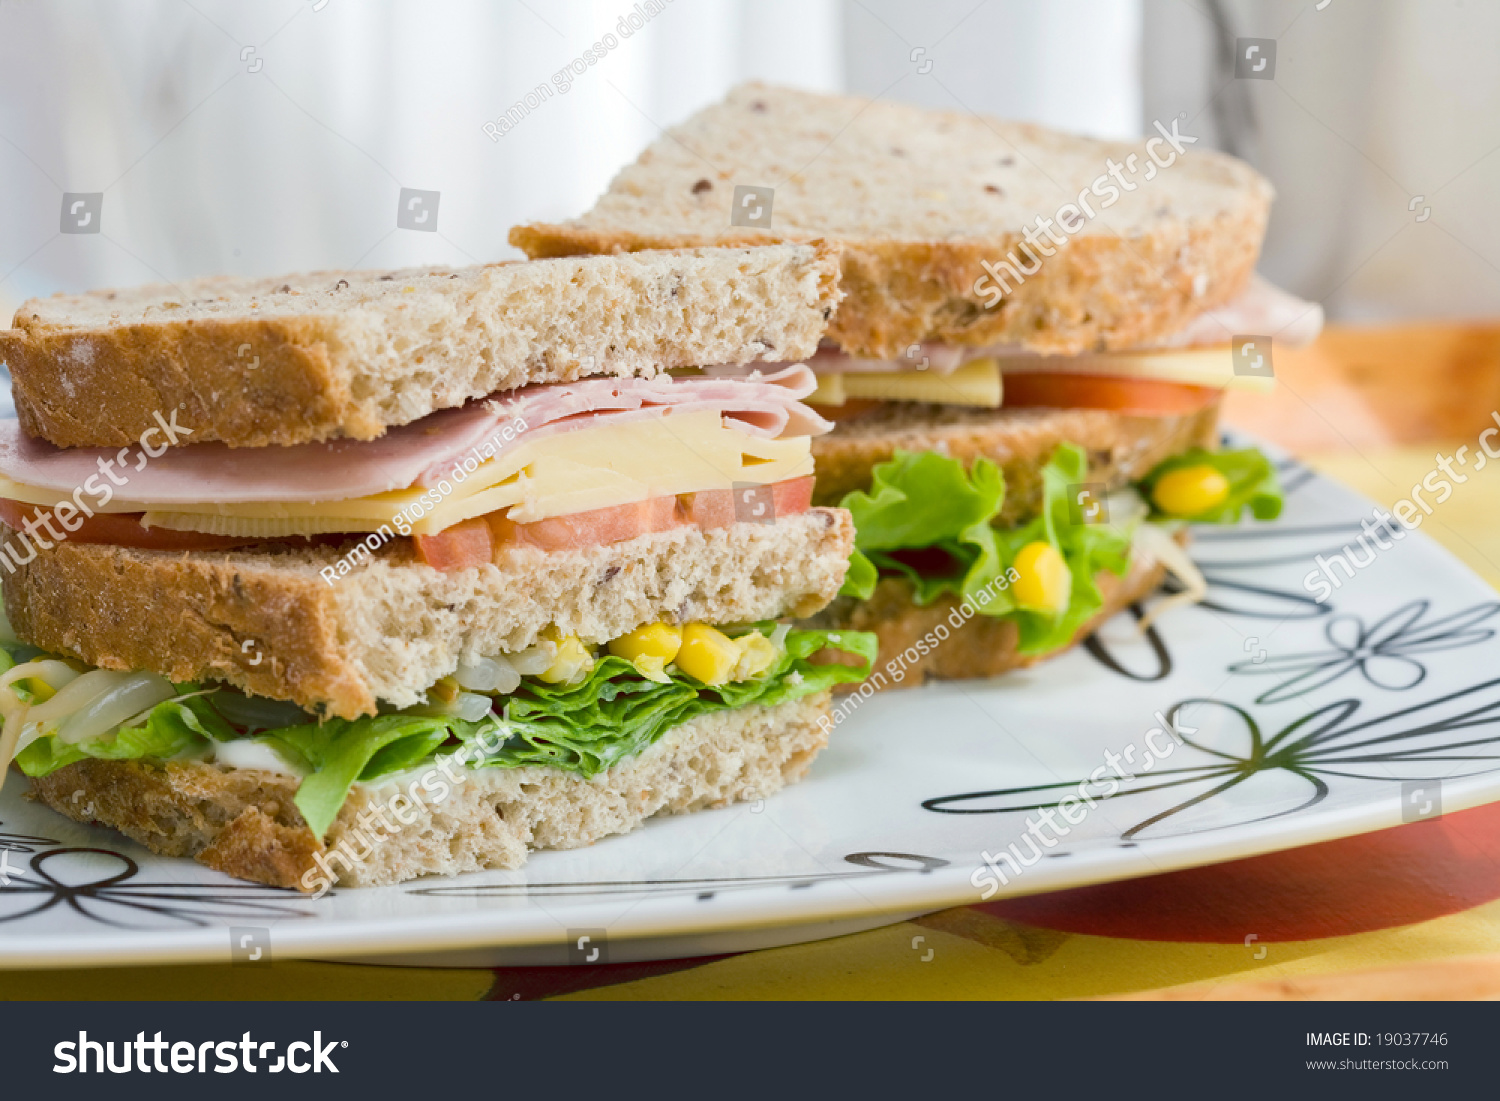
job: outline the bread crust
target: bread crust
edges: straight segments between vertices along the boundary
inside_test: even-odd
[[[1128,239],[1102,235],[1077,238],[1044,262],[1038,272],[990,305],[994,296],[975,290],[987,276],[983,262],[997,263],[1024,243],[1021,235],[1004,233],[975,240],[916,242],[895,239],[841,240],[843,300],[830,321],[827,338],[854,356],[896,360],[914,343],[934,341],[974,347],[1010,344],[1032,351],[1060,355],[1146,347],[1169,337],[1198,315],[1228,303],[1247,287],[1256,265],[1269,214],[1270,195],[1206,224],[1163,228],[1148,236]],[[812,239],[813,234],[650,234],[622,228],[592,229],[575,224],[537,224],[513,228],[509,241],[535,258]]]
[[[186,442],[214,439],[271,443],[293,442],[287,425],[337,426],[342,433],[364,439],[379,435],[385,427],[351,399],[348,373],[334,367],[324,330],[311,318],[208,320],[171,327],[155,324],[128,325],[86,338],[88,351],[80,353],[77,333],[21,329],[0,333],[0,354],[11,370],[17,416],[25,433],[64,446],[113,446],[133,443],[155,422],[151,414],[192,411],[181,423],[193,433]],[[225,370],[235,363],[234,348],[255,347],[259,365],[240,385],[226,386]],[[90,357],[88,378],[81,386],[67,365],[81,353]],[[213,407],[212,425],[203,427],[203,410]]]
[[[1218,401],[1193,414],[1149,417],[1102,410],[1067,409],[978,410],[890,401],[866,416],[839,423],[831,434],[812,440],[816,473],[815,502],[837,504],[848,492],[870,488],[873,467],[894,457],[896,450],[939,452],[969,464],[984,456],[1001,467],[1007,487],[999,522],[1007,527],[1025,522],[1038,513],[1042,496],[1041,470],[1061,443],[1074,443],[1086,448],[1089,482],[1116,489],[1140,479],[1162,461],[1196,446],[1209,447],[1215,441]]]
[[[129,446],[166,415],[186,430],[178,444],[220,441],[235,447],[279,446],[340,437],[371,439],[431,412],[530,383],[564,382],[591,375],[650,376],[670,367],[801,358],[813,353],[839,298],[837,249],[821,241],[805,245],[646,253],[630,258],[592,258],[392,272],[316,272],[263,281],[213,277],[176,285],[29,300],[16,312],[14,329],[0,331],[0,357],[10,368],[18,417],[25,432],[61,446]]]
[[[1131,604],[1147,596],[1161,584],[1165,571],[1161,564],[1136,557],[1123,578],[1102,570],[1095,579],[1104,601],[1098,613],[1082,625],[1068,646],[1038,656],[1018,652],[1019,629],[1015,621],[973,614],[965,620],[957,598],[946,597],[924,607],[914,603],[911,583],[903,578],[882,578],[868,601],[841,598],[814,619],[818,627],[875,632],[879,640],[879,656],[867,684],[876,690],[920,685],[929,681],[990,677],[1025,668],[1060,655],[1090,636],[1101,624]],[[948,633],[937,646],[916,646],[942,623]]]
[[[55,544],[3,578],[5,609],[18,636],[35,645],[106,669],[155,671],[175,681],[220,680],[257,695],[294,702],[310,710],[347,719],[375,712],[379,700],[407,707],[466,655],[525,649],[549,626],[598,644],[654,620],[732,623],[812,613],[826,605],[841,585],[853,543],[852,521],[845,510],[817,508],[769,524],[739,523],[710,531],[682,528],[609,545],[570,551],[504,550],[493,565],[444,574],[414,559],[408,546],[389,544],[331,585],[318,572],[344,554],[345,546],[190,553],[141,550],[66,542]],[[0,541],[17,543],[16,534],[0,526]]]
[[[509,240],[533,257],[824,238],[842,245],[843,300],[827,335],[854,355],[890,359],[924,339],[973,346],[1012,344],[1053,355],[1126,348],[1168,337],[1192,317],[1229,301],[1246,287],[1259,253],[1274,192],[1267,181],[1242,161],[1185,146],[1171,165],[1120,192],[1111,210],[1098,200],[1088,207],[1093,222],[1064,238],[1041,236],[1041,255],[1022,236],[1044,215],[1073,205],[1073,218],[1082,218],[1077,196],[1102,196],[1107,164],[1145,157],[1142,145],[1099,141],[972,114],[749,84],[675,128],[619,173],[592,211],[568,222],[515,227]],[[732,226],[728,203],[733,185],[776,182],[770,228]],[[1026,266],[1040,265],[999,287],[990,270],[1005,262]]]
[[[373,843],[356,829],[365,811],[409,786],[396,781],[356,784],[324,842],[315,837],[292,802],[299,782],[290,775],[191,762],[84,760],[30,782],[29,797],[76,821],[109,826],[161,856],[188,857],[233,877],[278,887],[315,891],[327,868],[339,886],[387,885],[429,874],[452,875],[489,868],[519,868],[533,849],[582,847],[608,835],[628,832],[653,815],[683,813],[765,797],[802,777],[827,740],[828,691],[768,708],[755,706],[701,716],[671,730],[641,754],[588,779],[547,767],[469,770],[444,800],[402,810],[401,828]],[[341,844],[359,860],[335,857]]]

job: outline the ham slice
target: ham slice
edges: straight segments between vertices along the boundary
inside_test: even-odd
[[[1283,291],[1256,275],[1245,292],[1225,306],[1201,314],[1180,331],[1161,343],[1160,347],[1173,348],[1202,347],[1229,343],[1234,335],[1271,335],[1278,346],[1301,347],[1314,341],[1322,329],[1325,314],[1320,304],[1300,299]]]
[[[817,385],[807,366],[795,365],[769,372],[757,371],[676,378],[593,378],[570,383],[527,387],[458,409],[439,411],[371,441],[341,440],[284,447],[234,449],[218,443],[186,444],[150,458],[139,449],[61,448],[23,435],[16,420],[0,420],[0,474],[25,485],[71,494],[91,478],[93,486],[111,485],[117,499],[155,507],[189,503],[312,502],[352,499],[415,486],[432,487],[463,457],[513,448],[522,441],[610,422],[718,410],[731,425],[760,438],[823,434],[833,426],[801,402]]]
[[[924,370],[943,375],[949,374],[963,363],[972,359],[994,354],[993,350],[933,342],[924,342],[909,346],[905,355],[895,360],[870,359],[846,354],[833,345],[823,344],[806,363],[816,374],[845,373],[879,373]]]
[[[1280,346],[1299,347],[1312,342],[1321,330],[1324,318],[1322,307],[1284,292],[1257,275],[1239,297],[1222,307],[1202,313],[1168,339],[1136,350],[1193,348],[1227,344],[1234,335],[1271,334]],[[866,373],[923,370],[946,375],[964,363],[983,357],[1015,357],[1036,355],[1014,345],[975,347],[928,342],[912,345],[902,357],[890,361],[849,356],[830,344],[822,347],[806,363],[816,373]]]

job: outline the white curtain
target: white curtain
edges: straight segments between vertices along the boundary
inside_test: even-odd
[[[1248,158],[1279,187],[1262,270],[1301,295],[1325,301],[1334,317],[1492,315],[1500,309],[1500,223],[1491,197],[1500,192],[1500,5],[1440,0],[1242,0],[569,0],[21,0],[0,6],[0,318],[29,296],[204,275],[489,260],[514,254],[504,237],[514,222],[568,217],[587,208],[617,170],[660,132],[749,78],[1021,118],[1103,136],[1134,137],[1150,119],[1188,114],[1184,129]],[[1276,80],[1235,80],[1224,65],[1238,36],[1278,40]],[[401,187],[441,192],[436,233],[395,228]],[[58,232],[63,193],[104,193],[99,234]],[[552,92],[517,115],[540,86]]]
[[[1101,137],[1127,139],[1140,136],[1142,123],[1140,59],[1142,16],[1139,0],[927,0],[851,0],[844,7],[848,90],[866,95],[881,95],[933,107],[1023,120]]]
[[[1261,264],[1262,272],[1304,297],[1321,300],[1332,318],[1357,321],[1409,317],[1493,317],[1500,312],[1500,222],[1494,198],[1500,191],[1500,4],[1443,0],[1145,0],[1145,112],[1161,117],[1186,110],[1200,135],[1247,159],[1272,179],[1278,192]],[[1233,42],[1239,38],[1274,38],[1277,52],[1274,80],[1233,78]]]
[[[266,275],[295,270],[469,263],[514,255],[505,234],[517,222],[577,215],[593,202],[615,172],[660,132],[746,79],[759,78],[833,91],[842,85],[839,6],[832,0],[619,0],[563,3],[529,0],[79,0],[0,4],[0,312],[7,319],[27,296],[225,273]],[[59,234],[62,194],[103,192],[100,233]],[[440,192],[436,232],[395,228],[402,187]],[[554,93],[497,139],[493,123],[540,84]]]

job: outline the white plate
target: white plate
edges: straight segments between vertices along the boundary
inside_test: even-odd
[[[1283,464],[1288,507],[1278,523],[1196,531],[1193,552],[1213,584],[1206,604],[1172,611],[1143,639],[1129,614],[1116,617],[1089,646],[1021,675],[877,695],[850,714],[805,782],[762,803],[652,822],[636,833],[572,852],[534,854],[525,869],[333,893],[320,900],[233,881],[186,860],[161,859],[105,830],[82,827],[21,799],[16,776],[0,798],[0,838],[9,880],[0,884],[0,966],[44,967],[231,959],[231,944],[277,957],[331,957],[480,966],[602,959],[668,958],[773,946],[869,928],[921,912],[977,901],[992,882],[1002,898],[1213,863],[1372,830],[1500,798],[1500,605],[1488,587],[1420,531],[1391,546],[1319,606],[1302,586],[1315,561],[1356,540],[1370,503],[1292,464]],[[1141,764],[1150,744],[1163,758],[1108,797],[1066,806],[1079,823],[1047,831],[1034,859],[1025,823],[1130,746]],[[1149,732],[1181,705],[1182,744]],[[997,854],[1014,842],[1029,865],[1016,870]],[[986,851],[1006,873],[1006,885],[982,867]]]

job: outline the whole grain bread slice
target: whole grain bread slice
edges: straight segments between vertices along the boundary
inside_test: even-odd
[[[268,279],[216,278],[26,301],[9,331],[0,331],[0,356],[12,373],[16,410],[25,431],[60,446],[126,446],[168,414],[190,431],[178,443],[221,441],[233,446],[287,445],[344,436],[366,440],[439,409],[525,384],[568,381],[587,375],[650,376],[665,368],[801,358],[812,354],[840,297],[835,249],[820,245],[727,248],[397,271],[321,272]]]
[[[1007,489],[998,522],[1009,527],[1027,521],[1038,513],[1042,499],[1042,469],[1062,442],[1083,446],[1088,460],[1088,480],[1112,490],[1141,479],[1162,461],[1196,446],[1211,447],[1215,438],[1218,403],[1189,414],[1145,416],[1102,410],[1074,409],[975,409],[889,401],[854,419],[840,421],[833,432],[813,440],[816,468],[815,501],[835,505],[850,491],[870,487],[873,467],[894,457],[897,450],[939,452],[969,464],[983,456],[1001,466]]]
[[[232,876],[274,886],[310,890],[326,885],[362,886],[391,884],[429,874],[452,875],[485,869],[521,867],[530,850],[580,848],[608,835],[628,832],[653,815],[684,813],[762,798],[801,778],[827,740],[828,691],[767,708],[757,705],[699,716],[670,730],[644,752],[588,779],[550,767],[464,770],[462,782],[431,787],[432,801],[407,799],[386,833],[367,812],[411,787],[397,778],[355,785],[325,839],[316,838],[292,802],[299,782],[291,775],[193,762],[84,760],[30,782],[29,796],[75,820],[110,827],[161,855],[188,857]]]
[[[347,718],[375,712],[378,702],[408,707],[467,656],[524,650],[549,626],[598,644],[654,621],[730,624],[812,614],[832,600],[842,582],[853,545],[853,524],[845,510],[816,508],[769,523],[743,522],[712,530],[683,527],[614,544],[556,551],[510,546],[489,565],[443,573],[415,559],[408,541],[396,540],[371,553],[363,544],[208,552],[167,552],[65,542],[52,545],[3,577],[4,607],[16,635],[33,645],[107,669],[155,671],[175,681],[223,681],[254,694],[293,702],[314,712]],[[359,560],[351,572],[331,582],[321,573],[354,547]],[[0,525],[0,541],[15,541],[14,533]]]
[[[1150,128],[1143,143],[1106,142],[971,114],[749,83],[670,131],[618,174],[591,211],[569,222],[516,227],[510,240],[534,257],[825,237],[842,245],[845,298],[828,333],[847,352],[890,359],[918,340],[936,340],[971,345],[1011,343],[1052,354],[1129,347],[1166,337],[1191,318],[1232,298],[1246,285],[1257,258],[1273,192],[1266,180],[1239,160],[1195,148],[1172,119],[1180,153]],[[1025,251],[1023,234],[1039,217],[1061,218],[1067,243]],[[1009,258],[1038,269],[998,288],[983,265]],[[742,185],[773,188],[774,196],[753,195],[734,211],[735,188]]]

